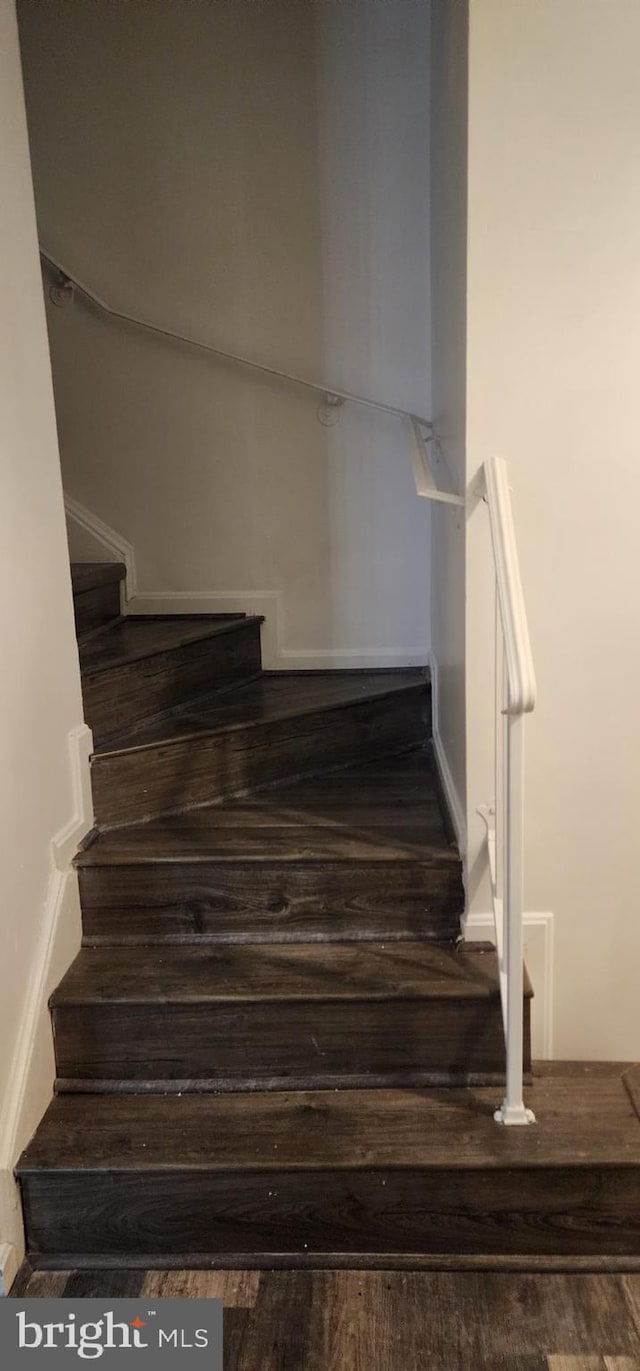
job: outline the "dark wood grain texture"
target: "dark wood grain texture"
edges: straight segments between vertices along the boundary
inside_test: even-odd
[[[103,1297],[108,1299],[135,1298],[141,1294],[144,1282],[144,1273],[137,1269],[130,1269],[119,1267],[107,1271],[97,1272],[87,1269],[74,1272],[70,1274],[64,1289],[64,1295],[70,1299]]]
[[[76,563],[71,565],[71,574],[76,634],[80,642],[113,623],[121,617],[121,590],[126,570],[123,563]]]
[[[464,901],[462,871],[431,751],[431,692],[427,671],[261,673],[259,619],[238,616],[114,617],[123,569],[78,567],[73,572],[86,715],[95,736],[92,777],[97,829],[77,857],[86,946],[51,998],[59,1090],[19,1166],[30,1261],[73,1272],[62,1288],[70,1296],[177,1291],[177,1275],[144,1276],[144,1267],[211,1265],[207,1289],[223,1289],[233,1307],[226,1352],[261,1366],[249,1316],[267,1292],[257,1268],[428,1263],[464,1260],[633,1260],[640,1248],[639,1121],[619,1069],[544,1076],[532,1094],[541,1121],[534,1130],[500,1129],[492,1118],[503,1088],[504,1046],[495,949],[457,944]],[[318,1364],[343,1366],[357,1346],[368,1369],[379,1345],[394,1347],[404,1369],[414,1352],[409,1333],[395,1334],[392,1300],[379,1284],[375,1328],[337,1307],[338,1275],[323,1277],[331,1311]],[[281,1286],[292,1324],[295,1365],[310,1354],[309,1328],[323,1313],[299,1304],[299,1286]],[[255,1272],[233,1284],[220,1269],[243,1264]],[[528,985],[525,997],[525,1069],[530,1070]],[[179,1279],[190,1295],[205,1288],[184,1272]]]
[[[230,1264],[258,1252],[269,1266],[271,1253],[286,1253],[285,1264],[296,1267],[302,1252],[309,1261],[315,1254],[351,1253],[360,1260],[368,1253],[520,1253],[533,1248],[537,1254],[637,1254],[640,1235],[636,1177],[627,1168],[585,1169],[579,1174],[569,1167],[549,1173],[526,1167],[478,1177],[452,1167],[435,1173],[378,1170],[283,1173],[276,1165],[270,1174],[229,1175],[164,1172],[119,1175],[60,1172],[54,1182],[42,1174],[28,1177],[23,1187],[32,1254],[52,1253],[66,1267],[79,1255],[175,1254],[227,1255]]]
[[[201,1270],[223,1272],[237,1268],[249,1271],[328,1270],[342,1271],[351,1269],[383,1271],[460,1272],[573,1275],[634,1276],[640,1273],[640,1255],[630,1254],[513,1253],[437,1252],[420,1253],[382,1252],[375,1253],[331,1252],[298,1252],[294,1263],[289,1252],[247,1253],[220,1253],[142,1254],[129,1251],[126,1258],[127,1267],[138,1270],[195,1271]],[[119,1269],[124,1265],[122,1256],[105,1253],[89,1255],[79,1253],[73,1258],[77,1270],[94,1269],[98,1259],[102,1270]],[[26,1264],[30,1269],[41,1272],[57,1272],[61,1269],[59,1253],[33,1255]]]
[[[224,1270],[188,1271],[165,1270],[147,1272],[144,1276],[142,1293],[145,1298],[222,1298],[226,1310],[233,1308],[253,1308],[256,1302],[262,1277],[260,1271],[250,1270],[228,1271]]]
[[[140,1299],[220,1297],[225,1305],[225,1371],[372,1371],[422,1371],[426,1366],[445,1371],[573,1371],[636,1371],[640,1365],[640,1325],[628,1300],[628,1287],[640,1288],[640,1277],[585,1275],[371,1271],[345,1269],[340,1271],[153,1270],[140,1272]],[[11,1292],[33,1298],[72,1292],[75,1274],[40,1271],[23,1275],[21,1290]],[[93,1294],[109,1296],[111,1272],[98,1269],[82,1273]],[[55,1292],[46,1286],[57,1281]]]
[[[90,635],[95,635],[118,622],[121,612],[119,583],[110,583],[74,596],[74,613],[76,634],[80,643],[86,642]]]
[[[217,732],[226,733],[283,721],[329,709],[393,697],[397,693],[430,687],[427,670],[408,668],[376,671],[343,670],[337,671],[265,672],[255,681],[223,697],[213,694],[189,701],[166,717],[126,729],[118,737],[115,750],[119,751],[151,746],[165,746],[184,739]],[[98,752],[103,755],[113,750],[110,743],[99,748]]]
[[[9,1292],[12,1298],[57,1298],[62,1295],[67,1285],[71,1273],[65,1271],[44,1269],[34,1270],[29,1261],[25,1260],[22,1265]],[[106,1284],[109,1278],[109,1272],[103,1270],[102,1275]]]
[[[337,869],[328,862],[316,866],[264,861],[261,865],[188,863],[155,869],[131,866],[83,871],[85,945],[212,943],[351,941],[386,940],[454,940],[459,932],[462,900],[460,871],[450,871],[418,863],[371,864],[352,862]]]
[[[211,637],[225,636],[228,632],[234,637],[237,630],[255,621],[255,616],[231,615],[128,615],[119,619],[109,632],[91,638],[88,642],[81,644],[79,654],[82,673],[86,677],[122,668],[174,650]],[[183,703],[189,702],[186,693]]]
[[[161,619],[129,617],[81,643],[80,660],[85,718],[92,728],[97,746],[124,728],[163,714],[188,701],[255,678],[261,670],[260,619],[255,617],[221,620],[207,616],[173,618],[167,617]]]
[[[101,834],[78,859],[86,943],[216,942],[433,939],[442,941],[457,938],[464,901],[461,861],[446,834],[429,753],[423,750],[269,790],[246,801],[230,801]]]
[[[572,1347],[573,1371],[588,1365],[594,1348],[608,1347],[614,1356],[601,1359],[600,1370],[631,1371],[630,1364],[617,1360],[621,1350],[630,1355],[638,1350],[637,1331],[625,1310],[615,1277],[606,1284],[562,1278],[536,1277],[423,1275],[348,1271],[263,1274],[255,1307],[247,1319],[234,1371],[280,1371],[281,1367],[304,1366],[305,1371],[358,1371],[377,1366],[388,1371],[418,1371],[427,1366],[443,1371],[488,1368],[492,1371],[546,1371],[557,1359],[548,1349]]]
[[[119,585],[125,580],[126,574],[125,564],[120,562],[72,562],[70,568],[73,596],[78,595],[113,584]]]
[[[184,734],[185,720],[169,722],[156,741],[141,741],[132,749],[97,753],[92,760],[92,783],[96,821],[104,827],[143,820],[244,793],[297,776],[310,775],[399,752],[426,741],[430,733],[430,689],[425,680],[389,679],[379,681],[305,682],[283,676],[263,686],[244,687],[235,694],[236,707],[245,700],[244,717],[225,723],[224,705],[189,720],[190,733]],[[335,673],[347,677],[354,673]]]
[[[240,1255],[284,1258],[292,1265],[336,1252],[380,1259],[379,1254],[451,1254],[639,1256],[640,1252],[640,1125],[617,1068],[610,1074],[542,1075],[529,1096],[539,1118],[535,1130],[498,1128],[491,1117],[497,1094],[488,1089],[192,1096],[59,1097],[53,1104],[19,1167],[33,1256],[50,1255],[69,1268],[75,1255],[143,1253],[200,1254],[236,1266]]]
[[[640,1120],[640,1064],[635,1064],[629,1066],[624,1072],[623,1079],[631,1101],[638,1117]]]
[[[137,956],[126,949],[83,950],[52,999],[58,1074],[68,1088],[71,1080],[96,1081],[180,1082],[181,1088],[332,1088],[337,1085],[463,1082],[475,1078],[500,1080],[504,1069],[504,1047],[496,960],[493,950],[477,944],[455,948],[427,943],[366,944],[356,945],[240,946],[141,950]],[[530,1064],[527,1012],[525,1066]]]

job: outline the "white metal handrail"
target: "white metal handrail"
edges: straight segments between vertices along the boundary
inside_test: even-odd
[[[320,384],[313,380],[256,361],[111,306],[50,253],[41,248],[40,259],[59,274],[59,280],[51,289],[51,297],[54,303],[61,304],[72,297],[74,289],[102,313],[111,318],[144,330],[160,337],[196,348],[213,356],[308,389],[322,396],[328,409],[336,408],[347,402],[401,418],[408,426],[411,445],[413,466],[418,494],[432,500],[464,506],[464,497],[439,487],[432,470],[427,444],[437,441],[432,422],[423,417],[397,407],[354,393]]]
[[[503,459],[493,458],[484,464],[487,501],[496,569],[496,584],[504,642],[509,690],[509,711],[515,714],[529,713],[535,708],[536,684],[513,521],[506,463]]]
[[[506,1047],[506,1092],[502,1106],[496,1111],[495,1120],[512,1126],[534,1122],[533,1112],[525,1107],[523,1098],[524,992],[523,934],[524,895],[523,866],[524,795],[524,715],[535,708],[536,685],[516,543],[506,463],[503,459],[493,458],[485,462],[483,470],[495,566],[495,665],[496,722],[495,737],[495,802],[479,810],[487,826],[487,840],[500,975],[500,986]]]

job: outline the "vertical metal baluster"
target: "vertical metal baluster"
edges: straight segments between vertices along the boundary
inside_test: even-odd
[[[495,585],[495,774],[494,782],[496,862],[495,891],[496,899],[502,901],[504,893],[504,810],[505,793],[503,712],[504,704],[506,663],[499,603],[497,579]]]
[[[523,917],[524,897],[523,874],[524,782],[524,720],[522,716],[508,713],[504,714],[505,724],[506,765],[505,912],[504,922],[507,983],[507,1078],[505,1099],[495,1118],[506,1124],[527,1124],[534,1121],[534,1114],[523,1105]]]

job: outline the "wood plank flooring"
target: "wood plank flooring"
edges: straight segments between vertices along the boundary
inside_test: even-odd
[[[640,1274],[601,1274],[328,1270],[324,1271],[94,1270],[55,1272],[24,1270],[18,1278],[11,1295],[23,1297],[219,1297],[225,1304],[225,1371],[640,1371]]]

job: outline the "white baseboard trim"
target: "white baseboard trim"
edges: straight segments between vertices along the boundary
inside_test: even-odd
[[[23,1012],[9,1081],[4,1102],[0,1138],[0,1242],[14,1247],[19,1264],[25,1254],[20,1199],[12,1172],[20,1153],[40,1120],[52,1096],[55,1068],[51,1024],[48,1008],[48,998],[79,950],[81,939],[81,921],[77,877],[74,871],[63,872],[54,867],[49,881],[40,943],[35,956],[32,977]]]
[[[283,591],[250,591],[222,592],[145,591],[136,593],[128,602],[128,611],[135,614],[175,614],[240,612],[263,615],[262,646],[264,670],[279,671],[385,669],[426,665],[428,657],[427,649],[398,647],[370,649],[316,648],[288,648],[283,646],[284,602]]]
[[[432,733],[433,748],[442,786],[445,794],[459,849],[463,859],[466,855],[467,838],[465,817],[440,735],[436,725],[434,710]]]
[[[71,778],[73,806],[73,812],[68,822],[54,837],[51,845],[54,864],[58,870],[63,871],[67,869],[79,843],[93,825],[93,810],[91,790],[89,761],[93,748],[92,731],[85,723],[70,730],[67,741],[69,770]]]
[[[129,602],[128,611],[135,614],[222,613],[235,611],[263,615],[265,620],[262,633],[263,663],[265,670],[279,671],[383,669],[426,665],[428,651],[413,648],[345,649],[290,649],[282,646],[284,607],[283,593],[278,591],[200,592],[144,592],[137,593]]]
[[[24,1253],[24,1242],[19,1198],[12,1171],[18,1156],[43,1113],[51,1097],[55,1072],[51,1025],[47,1000],[79,950],[81,939],[81,920],[77,876],[69,864],[74,850],[93,824],[88,760],[91,749],[91,732],[85,724],[70,730],[68,737],[68,753],[73,811],[69,820],[50,841],[50,870],[39,940],[33,959],[31,978],[24,1004],[0,1123],[0,1247],[14,1250],[5,1257],[8,1263],[20,1262]]]
[[[524,912],[524,952],[527,969],[533,986],[534,996],[532,1007],[532,1046],[534,1058],[544,1060],[552,1059],[554,1055],[554,916],[552,912]],[[464,937],[471,941],[495,941],[495,927],[492,913],[475,912],[468,915],[464,927]]]
[[[284,595],[282,591],[270,590],[216,591],[203,590],[179,591],[143,589],[138,585],[135,552],[133,545],[79,502],[65,494],[65,507],[68,517],[73,520],[102,546],[109,558],[115,557],[125,563],[127,570],[125,593],[128,612],[141,615],[240,612],[263,615],[265,620],[262,635],[263,663],[266,670],[390,669],[426,665],[429,650],[420,646],[367,648],[290,648],[285,646],[284,629]]]
[[[19,1269],[20,1263],[17,1250],[11,1243],[2,1243],[0,1246],[0,1297],[8,1295]]]
[[[426,666],[428,655],[426,649],[394,647],[390,648],[366,649],[285,649],[280,651],[277,660],[277,669],[285,671],[324,670],[391,670],[395,668],[422,667]]]
[[[67,517],[92,536],[105,550],[108,560],[122,561],[126,567],[125,599],[128,600],[135,595],[137,587],[137,578],[135,552],[133,545],[115,530],[77,500],[65,493],[64,504]]]
[[[434,753],[441,782],[447,802],[459,849],[464,861],[467,851],[467,827],[465,814],[447,757],[446,751],[439,727],[439,675],[438,662],[432,650],[429,657],[432,693],[432,737]]]

